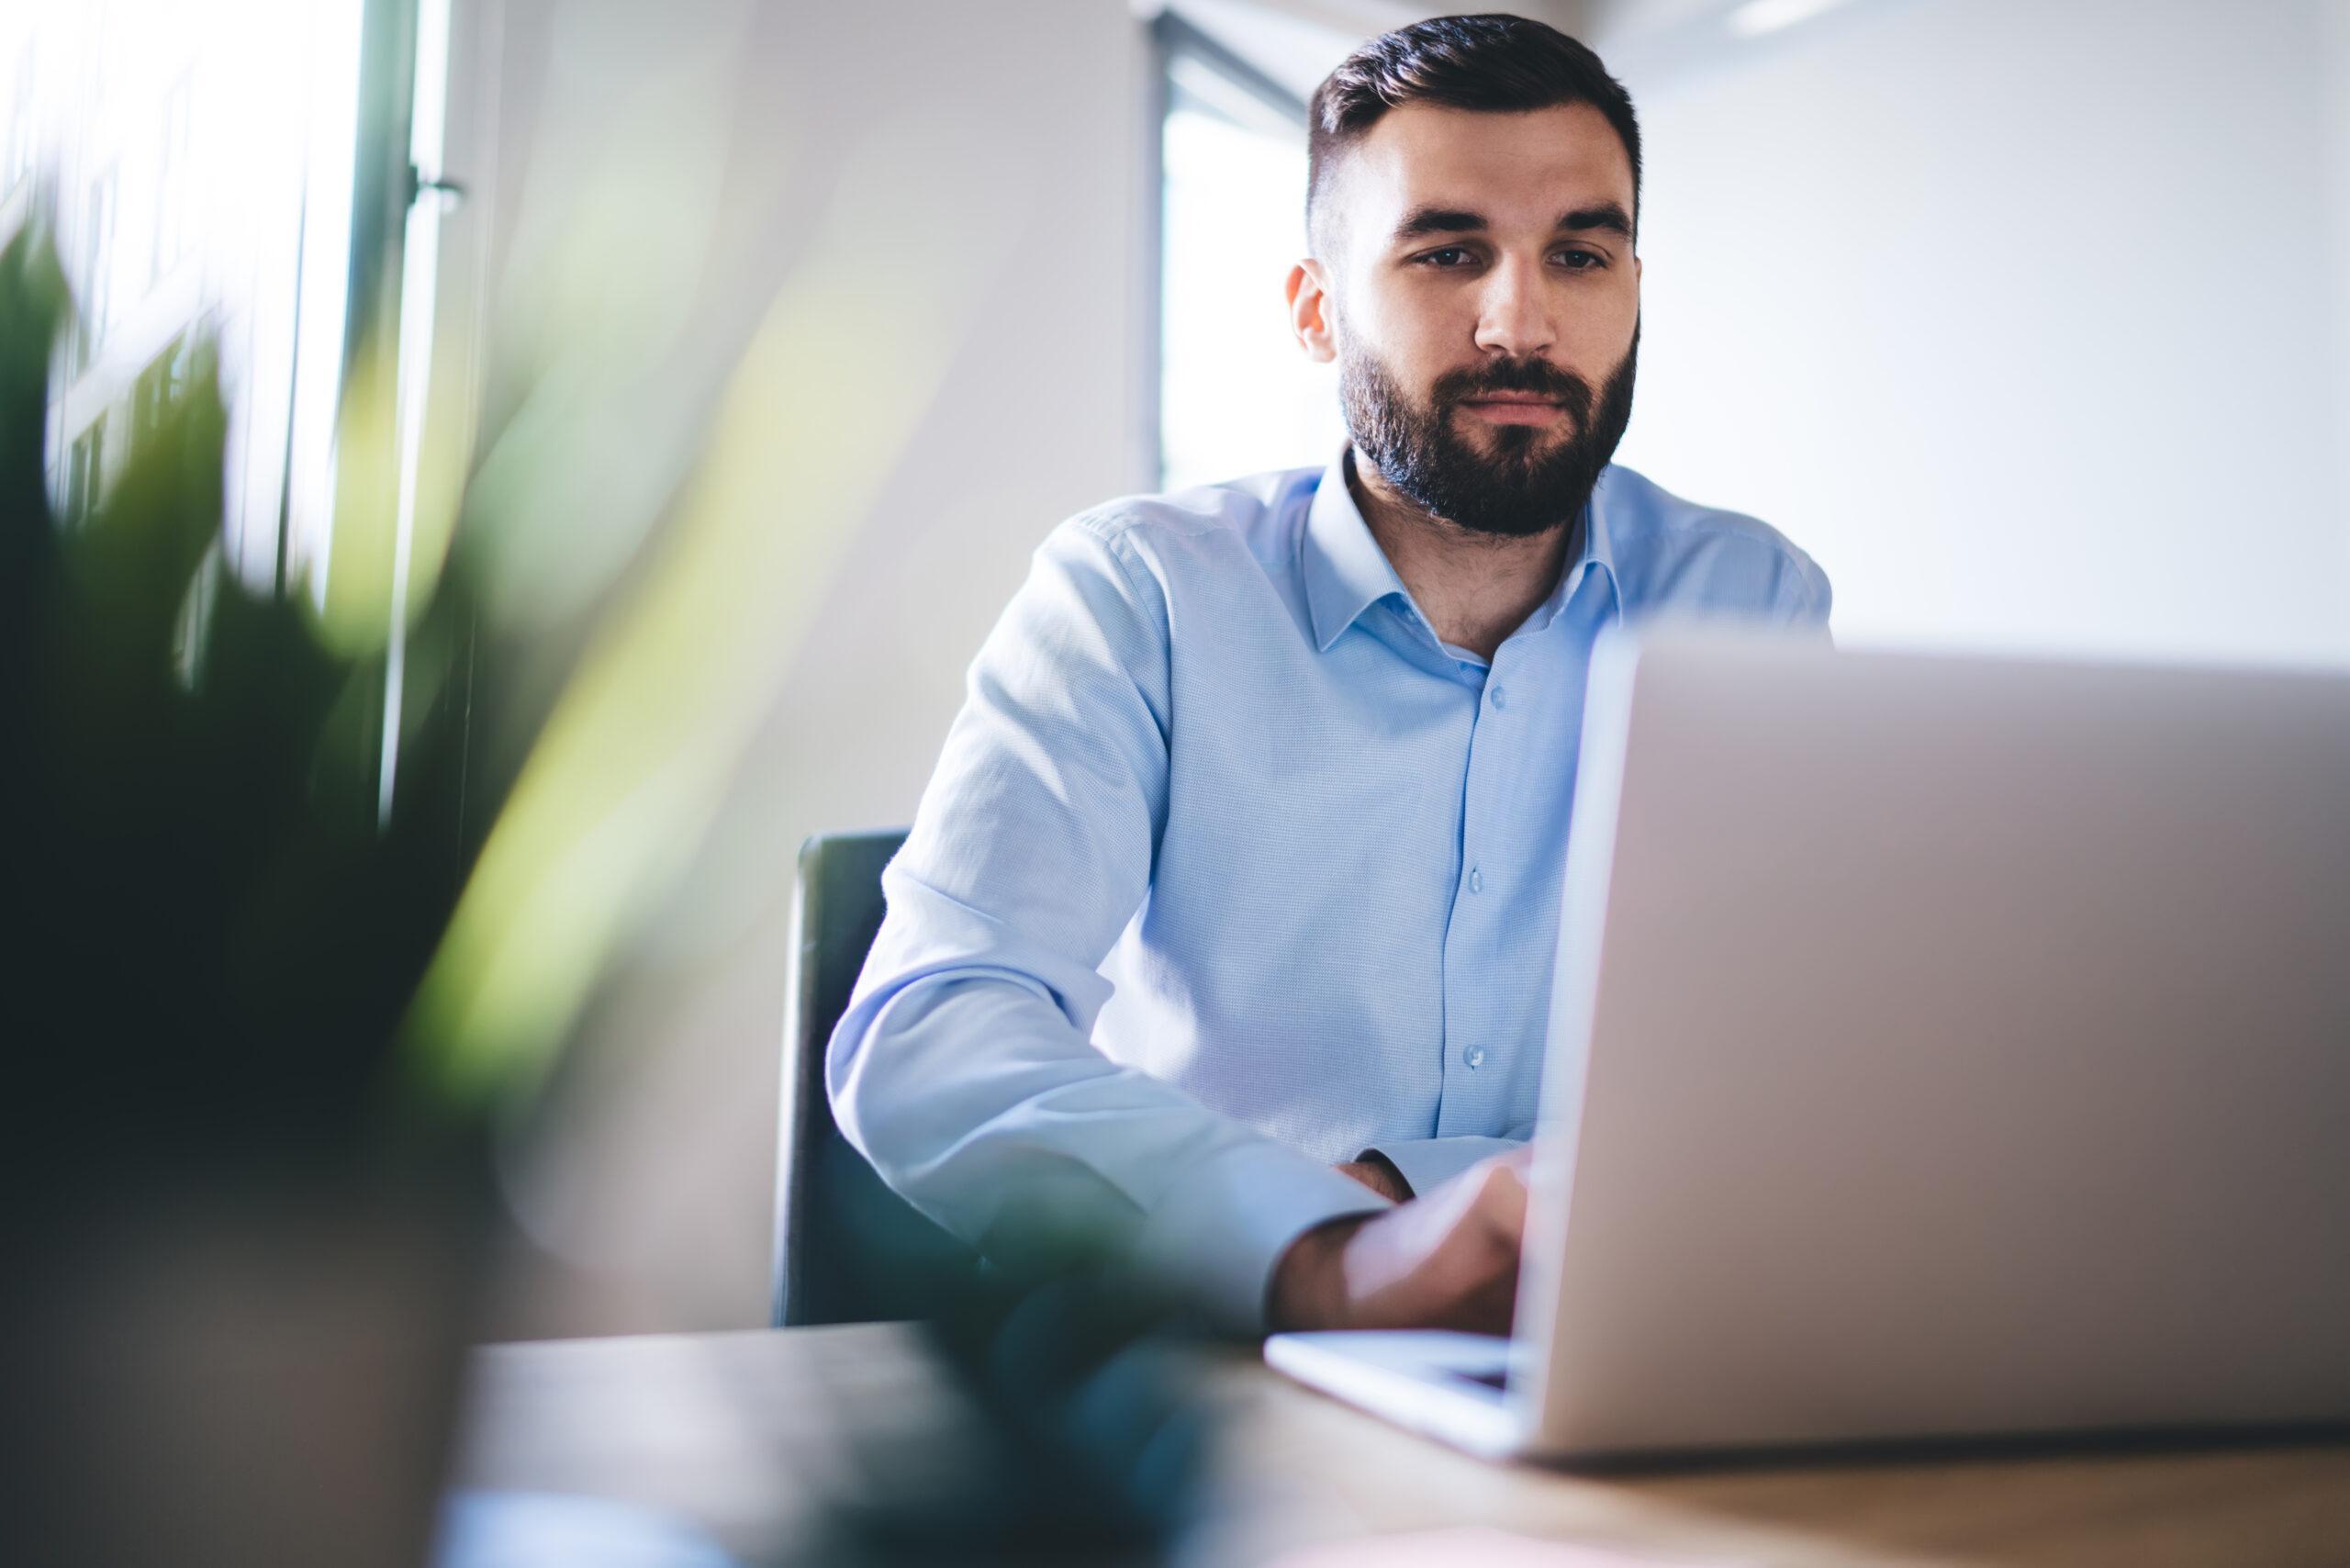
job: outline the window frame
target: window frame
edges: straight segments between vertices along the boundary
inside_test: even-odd
[[[37,86],[38,81],[37,39],[26,39],[12,67],[13,89],[6,123],[0,127],[0,200],[11,200],[34,175],[39,164]]]
[[[82,193],[83,273],[75,318],[74,373],[77,376],[91,370],[97,364],[117,314],[116,276],[122,167],[120,156],[109,156],[96,174],[86,181]]]
[[[1151,65],[1145,107],[1148,119],[1145,186],[1148,198],[1139,205],[1144,215],[1141,346],[1137,357],[1141,384],[1136,402],[1141,427],[1136,442],[1143,488],[1161,489],[1166,475],[1163,336],[1165,332],[1167,243],[1166,220],[1166,132],[1175,98],[1174,72],[1181,60],[1212,71],[1304,131],[1309,126],[1307,101],[1169,7],[1149,19]]]
[[[158,431],[173,408],[191,386],[196,325],[176,334],[136,375],[131,387],[132,441],[133,449],[142,446]]]

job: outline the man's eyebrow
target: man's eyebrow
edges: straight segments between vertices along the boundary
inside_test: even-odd
[[[1627,240],[1632,237],[1633,230],[1630,217],[1620,205],[1612,200],[1571,210],[1560,217],[1557,229],[1568,231],[1603,230],[1612,232]]]
[[[1427,207],[1412,210],[1396,227],[1393,238],[1400,242],[1433,235],[1474,233],[1487,229],[1489,221],[1481,214],[1464,209]],[[1630,217],[1621,205],[1611,200],[1569,210],[1559,218],[1555,228],[1561,231],[1606,231],[1630,241],[1634,232]]]
[[[1483,215],[1466,210],[1437,207],[1421,207],[1408,214],[1396,227],[1393,237],[1400,241],[1435,234],[1463,233],[1483,230],[1489,225]]]

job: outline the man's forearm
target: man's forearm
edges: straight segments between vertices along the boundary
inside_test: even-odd
[[[834,1044],[833,1099],[843,1130],[900,1193],[948,1230],[987,1251],[1047,1240],[1025,1233],[1046,1222],[1089,1247],[1129,1251],[1145,1274],[1229,1331],[1260,1333],[1275,1261],[1299,1234],[1335,1216],[1383,1207],[1382,1199],[1326,1167],[1213,1111],[1171,1085],[1105,1058],[1046,995],[1001,972],[934,975],[865,999],[845,1016]]]

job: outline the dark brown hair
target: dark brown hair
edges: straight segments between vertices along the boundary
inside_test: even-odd
[[[1318,203],[1340,153],[1358,141],[1390,110],[1416,101],[1482,112],[1517,112],[1588,103],[1605,117],[1623,142],[1632,170],[1636,218],[1641,174],[1639,131],[1630,96],[1588,47],[1540,22],[1511,15],[1482,14],[1428,19],[1383,34],[1355,50],[1315,90],[1309,106],[1307,222],[1312,234]]]

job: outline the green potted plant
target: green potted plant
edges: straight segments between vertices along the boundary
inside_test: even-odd
[[[188,390],[159,412],[103,497],[70,529],[51,513],[42,451],[52,352],[72,306],[50,248],[29,230],[0,250],[0,791],[8,824],[9,980],[0,988],[0,1032],[12,1072],[4,1137],[10,1282],[0,1324],[8,1555],[18,1562],[416,1562],[427,1552],[487,1215],[481,1114],[456,1110],[426,1090],[405,1021],[463,882],[458,713],[429,694],[402,713],[402,790],[382,813],[374,783],[384,686],[381,662],[330,652],[301,598],[251,592],[223,565],[222,398],[205,353]],[[447,583],[411,647],[452,649],[463,594]]]

